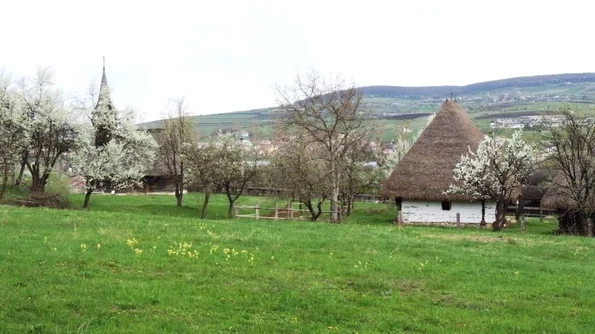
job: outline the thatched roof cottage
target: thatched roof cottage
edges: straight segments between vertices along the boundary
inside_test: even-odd
[[[435,116],[403,159],[399,163],[389,178],[381,187],[381,194],[387,197],[396,198],[402,217],[403,223],[456,223],[456,214],[460,213],[460,223],[479,224],[482,220],[482,201],[474,201],[470,196],[462,195],[447,195],[443,193],[455,182],[453,175],[453,169],[463,154],[469,153],[469,149],[476,150],[484,136],[458,104],[450,100],[446,100]],[[495,221],[495,203],[486,203],[485,210],[485,221],[490,222]]]

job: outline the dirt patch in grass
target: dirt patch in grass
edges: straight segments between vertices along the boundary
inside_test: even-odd
[[[421,282],[407,279],[397,279],[392,282],[393,287],[397,290],[402,294],[405,294],[411,292],[416,292],[421,291],[423,287]]]

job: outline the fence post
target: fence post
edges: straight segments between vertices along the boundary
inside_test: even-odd
[[[404,224],[403,223],[403,219],[402,212],[400,209],[398,212],[397,224],[400,225]]]
[[[460,229],[460,213],[456,213],[456,224],[457,230]]]
[[[255,217],[257,221],[259,219],[259,215],[260,207],[258,202],[255,207]]]
[[[278,202],[275,202],[275,206],[274,217],[275,220],[278,220]]]
[[[239,206],[235,206],[235,217],[237,218],[239,214],[239,211],[240,207]]]
[[[540,204],[540,222],[543,222],[543,209]]]
[[[592,236],[593,234],[593,223],[591,218],[588,218],[587,221],[587,236]]]
[[[521,218],[520,223],[521,223],[520,227],[521,225],[521,233],[525,233],[525,227],[526,229],[525,220],[525,215],[522,215]]]
[[[293,209],[292,204],[288,204],[288,213],[289,214],[285,215],[289,217],[289,219],[293,219]]]

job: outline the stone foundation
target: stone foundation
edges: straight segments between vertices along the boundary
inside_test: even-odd
[[[399,225],[423,226],[435,226],[450,227],[454,227],[456,228],[457,226],[462,227],[489,228],[489,229],[493,228],[491,223],[487,223],[483,226],[480,225],[480,223],[458,223],[460,224],[449,222],[404,222]],[[399,224],[397,220],[394,221],[395,224]]]

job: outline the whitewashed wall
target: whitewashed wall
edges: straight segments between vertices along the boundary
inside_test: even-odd
[[[429,223],[433,222],[440,223],[456,223],[456,214],[460,212],[460,217],[461,223],[475,223],[479,224],[481,221],[481,202],[452,202],[451,210],[443,210],[442,205],[440,201],[435,202],[429,201],[418,201],[402,200],[402,214],[403,222],[408,223]],[[485,207],[485,222],[490,223],[495,220],[495,213],[496,203],[492,202],[486,202]]]

